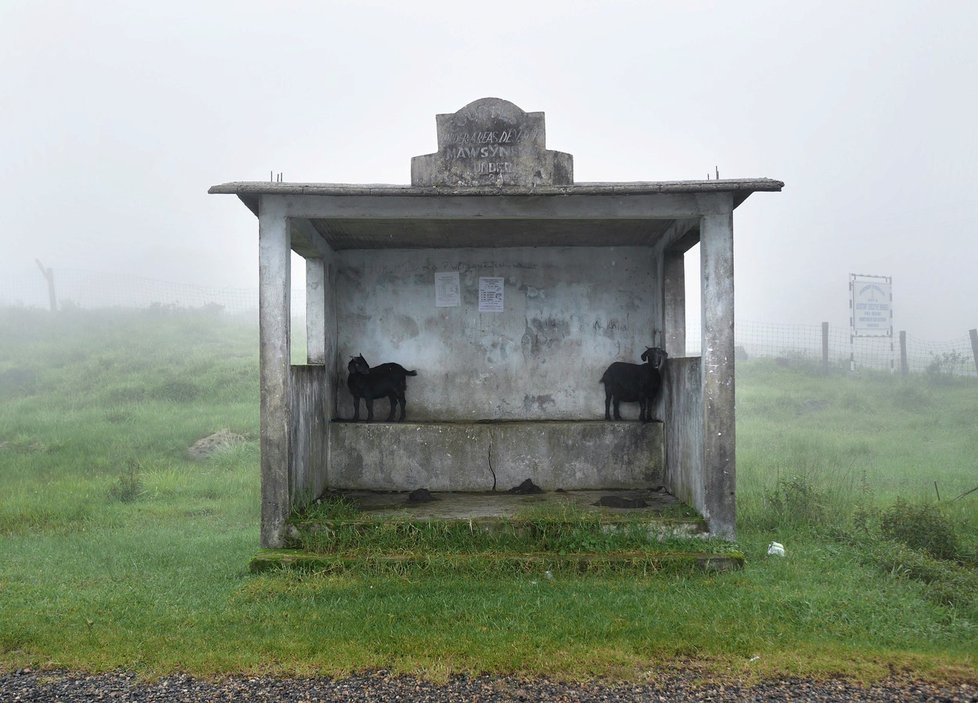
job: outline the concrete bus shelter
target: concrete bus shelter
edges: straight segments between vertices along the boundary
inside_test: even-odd
[[[437,118],[439,152],[412,159],[412,185],[372,185],[236,182],[213,186],[209,193],[236,194],[259,219],[262,547],[282,547],[290,513],[330,489],[405,491],[503,491],[529,478],[546,490],[663,487],[704,515],[712,534],[733,538],[735,531],[735,470],[733,210],[755,191],[780,191],[784,183],[766,178],[672,182],[574,183],[571,155],[545,149],[544,115],[489,97]],[[670,354],[654,423],[605,421],[601,373],[614,360],[638,362],[646,346],[662,346]],[[371,365],[394,361],[419,374],[408,379],[406,422],[352,423],[352,399],[345,385],[349,357],[362,353]],[[307,365],[291,365],[290,254],[293,250],[306,260]],[[702,356],[685,356],[685,251],[700,243]],[[377,400],[375,420],[387,417],[388,402]],[[635,404],[622,407],[626,417],[638,417]]]

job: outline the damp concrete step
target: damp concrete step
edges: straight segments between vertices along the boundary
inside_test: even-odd
[[[288,528],[287,547],[313,552],[376,551],[559,553],[598,551],[602,552],[648,550],[650,545],[658,545],[656,552],[669,551],[672,541],[679,551],[690,551],[689,538],[699,538],[704,544],[694,550],[704,551],[708,530],[703,519],[661,490],[580,491],[527,495],[501,494],[427,494],[423,504],[402,493],[349,493],[319,502],[302,515],[294,516]]]
[[[631,519],[608,517],[585,520],[483,517],[468,519],[392,519],[384,521],[356,519],[346,520],[309,520],[295,522],[288,528],[287,547],[318,552],[331,552],[352,549],[360,550],[419,549],[430,551],[475,552],[504,550],[526,552],[580,551],[589,547],[646,549],[648,545],[667,545],[675,543],[686,550],[690,538],[707,539],[709,535],[702,521],[678,519]]]
[[[723,552],[672,551],[658,552],[627,551],[598,553],[517,553],[501,552],[479,553],[325,553],[288,549],[266,549],[259,552],[251,561],[250,568],[253,573],[287,570],[327,574],[346,574],[392,576],[455,575],[485,576],[522,575],[547,579],[568,576],[620,576],[648,578],[669,574],[723,572],[742,568],[744,561],[743,554],[733,549]]]
[[[329,573],[390,574],[493,574],[497,575],[536,574],[542,578],[559,574],[654,576],[661,573],[723,571],[741,567],[744,558],[730,542],[710,537],[703,518],[658,487],[638,490],[563,491],[518,493],[334,492],[292,517],[287,532],[286,550],[262,550],[252,562],[252,570],[291,569]]]

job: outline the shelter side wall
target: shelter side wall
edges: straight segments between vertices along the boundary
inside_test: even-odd
[[[707,505],[704,482],[703,442],[704,438],[701,362],[699,357],[670,358],[665,365],[663,392],[661,401],[665,433],[666,455],[664,477],[664,484],[671,493],[702,513]]]
[[[327,372],[324,366],[292,366],[290,370],[290,399],[292,412],[290,469],[292,490],[291,502],[293,507],[305,505],[321,495],[326,486],[328,440],[326,415],[328,388],[325,382]]]
[[[652,345],[656,267],[651,249],[642,247],[559,248],[442,249],[426,250],[346,250],[337,252],[337,332],[338,418],[349,419],[353,415],[352,398],[345,385],[349,357],[362,353],[371,365],[395,361],[419,374],[407,380],[408,421],[595,419],[603,417],[604,392],[599,379],[612,361],[639,363],[644,347]],[[435,307],[435,272],[459,272],[460,296],[458,307]],[[479,312],[480,277],[504,278],[503,311]],[[379,399],[374,414],[384,419],[388,411],[387,399]],[[625,404],[625,418],[637,418],[638,404]]]

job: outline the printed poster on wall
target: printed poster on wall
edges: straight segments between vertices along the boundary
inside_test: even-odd
[[[460,279],[459,274],[456,270],[455,272],[435,272],[435,301],[436,307],[456,307],[460,305]]]
[[[504,278],[500,277],[479,277],[479,312],[504,312]]]

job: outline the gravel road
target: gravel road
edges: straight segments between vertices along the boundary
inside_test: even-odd
[[[744,686],[737,684],[701,684],[693,673],[673,672],[647,684],[559,683],[547,680],[483,676],[476,677],[454,676],[445,684],[435,684],[408,677],[395,677],[381,671],[341,679],[313,678],[282,679],[258,677],[237,677],[211,682],[181,675],[171,676],[147,683],[128,673],[89,675],[63,671],[32,671],[28,669],[0,675],[0,703],[34,702],[71,703],[94,701],[129,703],[157,703],[211,702],[218,703],[336,702],[369,701],[373,703],[418,702],[500,703],[534,701],[579,703],[685,701],[733,702],[912,701],[978,702],[978,682],[942,686],[913,681],[887,680],[866,688],[840,681],[779,680]]]

